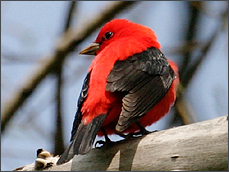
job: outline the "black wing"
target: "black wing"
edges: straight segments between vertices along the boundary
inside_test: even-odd
[[[82,117],[81,108],[88,94],[89,83],[90,77],[90,73],[88,73],[85,78],[84,80],[84,84],[83,84],[81,92],[78,99],[78,105],[77,103],[78,108],[76,113],[75,116],[71,133],[71,137],[70,141],[72,141],[73,137],[75,134],[79,126],[79,125],[81,122]]]
[[[102,124],[106,117],[106,114],[102,114],[92,120],[89,124],[85,125],[81,123],[82,117],[81,109],[84,102],[88,94],[89,83],[90,77],[90,73],[88,73],[84,81],[83,87],[78,100],[78,110],[77,110],[73,124],[71,135],[71,143],[70,145],[64,152],[61,156],[57,163],[59,165],[64,163],[67,162],[75,156],[73,155],[81,154],[85,154],[90,151],[96,136]]]
[[[126,93],[122,100],[122,110],[116,128],[117,132],[122,132],[132,124],[147,113],[154,106],[162,99],[170,87],[175,77],[174,71],[173,71],[163,53],[158,49],[152,47],[141,53],[136,54],[123,61],[117,61],[114,66],[107,78],[106,90],[112,92],[122,92]]]

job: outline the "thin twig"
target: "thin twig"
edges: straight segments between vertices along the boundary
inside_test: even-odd
[[[198,23],[200,17],[200,13],[199,9],[198,9],[191,4],[193,3],[187,2],[189,6],[190,16],[188,24],[189,22],[189,24],[186,35],[186,42],[193,42],[194,38],[195,39]],[[181,80],[183,81],[185,71],[187,67],[191,61],[192,55],[192,51],[187,51],[183,56],[183,62],[181,67],[180,68],[179,72]],[[195,2],[196,5],[201,6],[202,6],[202,2]]]

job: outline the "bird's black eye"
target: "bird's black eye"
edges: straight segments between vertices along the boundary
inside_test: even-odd
[[[105,35],[105,39],[107,40],[111,38],[113,34],[113,33],[109,31],[110,32],[106,32]]]

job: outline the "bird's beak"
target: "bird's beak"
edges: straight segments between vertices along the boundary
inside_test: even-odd
[[[98,43],[92,43],[91,45],[82,50],[79,54],[95,55],[96,55],[96,52],[99,48],[100,44]]]

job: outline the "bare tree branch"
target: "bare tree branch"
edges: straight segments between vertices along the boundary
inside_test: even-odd
[[[54,139],[54,155],[58,155],[62,153],[64,150],[65,149],[63,135],[63,111],[62,106],[63,106],[62,102],[63,98],[62,99],[63,87],[63,72],[64,60],[57,66],[56,67],[56,76],[57,80],[56,103],[56,123],[56,127]],[[67,14],[67,18],[64,30],[64,32],[66,32],[70,26],[71,22],[73,18],[74,8],[75,10],[76,1],[70,1],[69,4],[69,6]]]
[[[17,92],[10,100],[8,100],[5,106],[2,111],[1,120],[1,132],[3,133],[7,124],[29,96],[33,93],[35,89],[42,80],[55,69],[56,65],[65,59],[69,53],[75,50],[76,46],[80,44],[83,40],[92,34],[95,29],[99,28],[103,24],[112,19],[115,15],[119,13],[131,5],[137,3],[137,1],[116,1],[111,3],[111,5],[89,21],[86,26],[77,32],[74,31],[74,28],[69,28],[67,32],[60,38],[59,43],[54,54],[50,56],[45,64],[26,82],[22,89]]]
[[[182,124],[188,124],[194,122],[192,117],[190,117],[191,115],[188,111],[188,109],[186,105],[183,100],[183,80],[185,73],[186,70],[192,59],[192,51],[182,51],[184,52],[183,57],[183,61],[179,69],[179,77],[181,82],[178,88],[177,93],[177,99],[175,103],[175,111],[172,122],[171,121],[170,126],[175,122],[173,121],[178,121]],[[196,6],[202,6],[202,2],[195,2],[191,3],[189,2],[185,2],[188,3],[188,9],[189,15],[187,31],[185,36],[186,42],[190,43],[189,44],[188,47],[193,47],[193,43],[196,33],[197,24],[200,16],[200,12],[199,9],[196,8]],[[194,4],[195,4],[195,6],[191,5]],[[182,112],[181,110],[182,108]]]
[[[228,7],[221,15],[221,20],[219,24],[220,25],[215,28],[215,30],[210,38],[203,46],[199,47],[200,48],[200,55],[196,57],[195,56],[196,60],[192,60],[193,58],[192,48],[188,51],[184,53],[184,60],[179,72],[180,74],[181,84],[178,88],[176,104],[175,103],[176,111],[175,116],[177,115],[181,116],[182,119],[185,125],[186,124],[193,123],[195,118],[191,112],[191,110],[188,106],[186,101],[184,100],[183,93],[187,87],[194,75],[195,75],[198,68],[202,63],[203,61],[207,56],[207,54],[215,41],[218,35],[223,28],[224,24],[224,18],[229,16],[227,15]],[[190,21],[189,30],[187,34],[187,42],[193,42],[194,39],[196,34],[195,28],[197,24],[197,19],[199,15],[200,12],[198,10],[202,9],[202,2],[195,2],[193,7],[193,3],[189,2],[191,6],[192,13]],[[194,49],[198,48],[196,45]],[[195,61],[193,62],[191,64],[191,61]],[[198,6],[199,8],[196,7]]]

